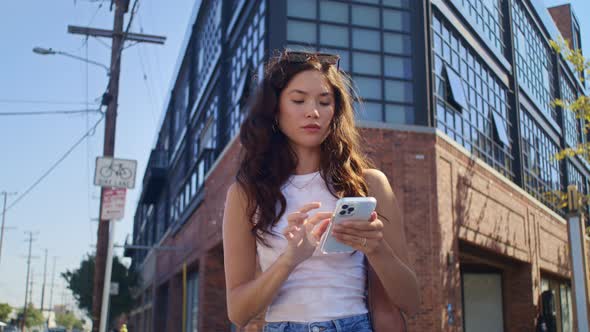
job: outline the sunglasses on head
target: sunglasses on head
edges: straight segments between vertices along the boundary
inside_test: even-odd
[[[336,66],[337,69],[339,69],[339,65],[340,59],[339,55],[326,53],[305,52],[299,51],[287,51],[281,56],[282,60],[294,63],[303,63],[307,62],[311,60],[316,60],[322,64],[327,64]]]

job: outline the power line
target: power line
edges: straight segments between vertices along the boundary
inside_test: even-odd
[[[97,8],[91,18],[89,22],[86,26],[90,26],[94,21],[101,8],[103,7],[103,2],[104,4],[105,0],[91,0],[87,2],[100,2]],[[84,40],[80,46],[77,50],[79,50],[86,46],[87,48],[88,44],[88,35]]]
[[[157,120],[155,112],[154,107],[156,107],[154,97],[152,93],[152,90],[150,82],[148,80],[148,76],[146,72],[142,55],[141,50],[138,46],[137,51],[137,52],[139,59],[140,66],[143,74],[143,79],[147,92],[149,100],[152,105],[149,107],[154,123],[157,123]]]
[[[0,116],[25,116],[46,115],[56,115],[71,114],[90,113],[94,113],[103,114],[99,109],[85,109],[83,110],[63,110],[41,111],[36,111],[14,112],[0,112]]]
[[[96,122],[94,126],[83,135],[73,146],[68,149],[64,155],[56,162],[37,180],[12,203],[6,210],[7,211],[11,209],[40,183],[72,152],[75,148],[85,140],[85,138],[94,134],[96,128],[104,118],[104,115]]]
[[[111,46],[107,44],[107,43],[103,41],[99,38],[94,36],[91,37],[94,39],[106,48],[110,50],[111,48]]]
[[[75,101],[65,101],[49,100],[45,100],[23,99],[1,99],[0,97],[0,103],[15,104],[47,104],[64,105],[68,104],[73,105],[84,105],[87,103],[84,101],[77,102]],[[98,102],[95,103],[98,104]]]

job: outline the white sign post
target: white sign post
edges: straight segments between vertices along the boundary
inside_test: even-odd
[[[97,157],[96,162],[95,176],[94,181],[95,185],[103,187],[102,194],[102,208],[100,212],[100,220],[108,220],[109,224],[109,237],[104,280],[100,321],[99,332],[105,332],[106,330],[109,296],[111,292],[111,285],[112,263],[116,220],[123,219],[124,213],[126,190],[135,188],[135,181],[137,165],[137,160],[116,159],[111,157]],[[118,284],[116,290],[118,293]]]
[[[102,299],[102,303],[100,321],[99,331],[104,332],[106,331],[107,318],[109,299],[112,268],[113,245],[115,233],[115,226],[116,222],[113,220],[109,220],[109,225],[110,227],[108,248],[106,261],[105,274]]]
[[[588,286],[586,283],[586,274],[584,242],[584,229],[581,218],[577,215],[573,214],[568,216],[568,230],[570,250],[570,255],[572,266],[572,272],[574,300],[574,305],[576,314],[575,317],[577,322],[578,330],[581,332],[589,332],[588,322],[586,290]]]

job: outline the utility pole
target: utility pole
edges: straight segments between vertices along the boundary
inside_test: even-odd
[[[4,196],[3,202],[4,202],[3,206],[2,215],[2,220],[0,232],[0,259],[1,257],[3,241],[3,237],[5,228],[5,219],[7,200],[7,196],[12,195],[16,195],[16,193],[9,193],[5,191],[4,191],[0,193]]]
[[[109,75],[108,89],[103,98],[103,105],[107,106],[105,118],[105,127],[103,157],[114,157],[116,125],[121,57],[125,40],[163,44],[166,37],[138,34],[129,34],[128,32],[138,0],[135,0],[128,26],[125,32],[123,31],[124,15],[128,10],[130,0],[114,0],[115,8],[113,31],[99,29],[71,26],[67,28],[70,33],[88,36],[112,38],[111,61]],[[106,264],[112,262],[106,262],[109,240],[109,230],[111,221],[100,219],[97,232],[97,245],[95,259],[92,316],[93,323],[92,332],[104,332],[106,317],[102,317],[103,307],[103,294],[105,279]],[[100,211],[102,211],[103,203],[104,188],[101,188]]]
[[[29,286],[30,270],[31,258],[33,237],[33,233],[34,232],[30,231],[26,233],[28,233],[29,237],[28,241],[29,245],[27,263],[27,272],[26,281],[25,300],[23,312],[23,320],[21,326],[21,330],[24,332],[25,330],[25,324],[27,315],[28,303]]]
[[[53,292],[55,284],[54,280],[55,276],[55,269],[57,256],[54,256],[53,258],[52,277],[50,292],[49,306],[49,310],[52,311],[53,309],[53,301],[52,303],[53,297]]]
[[[42,292],[41,297],[41,304],[40,309],[43,314],[44,308],[44,300],[46,281],[46,277],[47,261],[47,257],[48,249],[45,249],[44,271],[43,274]]]
[[[29,291],[29,298],[28,303],[31,305],[33,305],[33,294],[34,276],[34,269],[32,268],[31,270]]]

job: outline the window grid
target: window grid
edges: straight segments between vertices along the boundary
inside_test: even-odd
[[[585,176],[568,160],[566,163],[568,178],[568,185],[573,184],[577,185],[578,191],[584,195],[588,195],[590,194],[587,180]],[[585,205],[585,211],[587,216],[590,215],[590,205]],[[586,218],[586,226],[590,225],[590,221]]]
[[[204,176],[212,165],[217,151],[217,121],[219,109],[219,97],[215,95],[198,118],[194,129],[191,164],[191,169],[187,172],[181,172],[179,166],[171,173],[177,184],[172,186],[177,191],[172,196],[169,213],[169,224],[175,224],[198,194],[204,182]],[[207,132],[212,134],[209,134],[204,136]],[[179,161],[179,165],[183,164]]]
[[[189,62],[185,62],[181,68],[173,95],[173,102],[172,104],[174,116],[174,124],[172,145],[175,145],[186,126],[188,112],[189,98],[189,69],[190,65]]]
[[[466,9],[468,15],[475,20],[475,22],[482,31],[483,37],[488,39],[503,55],[505,51],[505,45],[503,41],[504,31],[503,25],[504,19],[502,12],[502,0],[451,0]]]
[[[520,120],[520,124],[522,136],[522,141],[523,167],[524,171],[523,178],[524,189],[532,195],[556,211],[562,214],[562,210],[559,207],[559,201],[551,198],[551,193],[557,191],[563,191],[563,187],[561,181],[561,170],[559,162],[552,157],[559,151],[558,147],[533,119],[521,104]]]
[[[305,7],[296,0],[288,0],[287,44],[289,48],[297,50],[316,51],[336,53],[341,56],[340,69],[350,74],[363,101],[359,109],[355,107],[360,119],[375,121],[412,124],[414,121],[413,70],[410,22],[411,1],[385,1],[380,5],[378,0],[371,4],[347,1],[305,1]]]
[[[568,176],[568,185],[573,184],[577,185],[578,191],[583,194],[588,194],[588,190],[586,180],[585,178],[572,163],[568,161],[566,164]]]
[[[510,140],[511,125],[508,115],[510,110],[507,100],[507,90],[498,78],[482,63],[484,63],[451,26],[447,21],[442,21],[442,17],[437,13],[433,16],[434,66],[434,75],[436,107],[436,119],[437,127],[475,155],[480,158],[510,179],[514,179],[512,148],[512,144],[505,146],[500,140],[495,138],[493,119],[491,112],[495,112],[503,122]],[[443,66],[447,71],[451,70],[460,77],[468,100],[469,108],[462,111],[458,110],[449,103],[448,84],[444,75]]]
[[[214,0],[204,2],[209,6],[205,9],[206,17],[199,25],[196,25],[193,33],[195,40],[193,54],[193,68],[194,72],[192,84],[192,96],[191,100],[198,102],[204,92],[210,77],[221,54],[221,25],[218,19],[222,9],[222,1],[218,0]],[[192,110],[197,109],[192,106]]]
[[[513,1],[513,26],[515,38],[516,59],[518,78],[519,82],[544,114],[558,123],[558,116],[556,108],[551,106],[551,102],[555,97],[555,88],[553,82],[553,73],[552,52],[545,40],[535,27],[528,16],[519,0]]]
[[[580,143],[582,139],[580,128],[578,124],[579,120],[572,111],[564,109],[564,115],[565,137],[566,144],[572,147],[576,147],[578,143]],[[575,93],[572,87],[569,83],[564,75],[560,75],[561,99],[567,104],[573,102],[576,98]]]
[[[266,9],[263,1],[261,1],[258,7],[251,16],[251,24],[247,26],[240,32],[241,36],[233,49],[231,58],[230,83],[231,110],[228,115],[229,119],[227,138],[226,142],[237,134],[246,115],[246,111],[243,103],[240,103],[240,97],[250,86],[251,82],[247,79],[256,76],[263,75],[265,48],[266,23],[265,19],[266,15]]]

